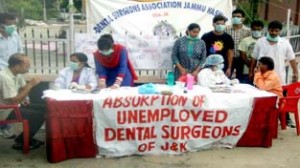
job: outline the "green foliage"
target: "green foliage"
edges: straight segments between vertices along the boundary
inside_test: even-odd
[[[41,2],[39,1],[41,0],[4,0],[4,2],[6,6],[8,11],[17,15],[20,16],[24,15],[25,18],[36,19],[41,19],[43,15],[42,16],[42,11],[43,7]]]
[[[254,20],[258,19],[262,20],[259,15],[258,12],[258,8],[261,2],[259,1],[261,0],[249,0],[245,1],[241,1],[238,5],[238,9],[239,8],[245,11],[246,15],[246,17],[245,24],[250,25],[251,21]]]
[[[43,20],[43,16],[44,0],[2,0],[0,5],[2,5],[6,7],[6,12],[14,13],[16,15],[22,20],[26,18],[26,19]],[[58,16],[59,4],[61,0],[45,0],[45,2],[47,18],[57,18]]]
[[[82,6],[82,0],[73,0],[74,4],[75,7],[78,12],[81,12]],[[68,10],[69,0],[61,0],[60,7],[61,8],[66,9],[67,12]]]

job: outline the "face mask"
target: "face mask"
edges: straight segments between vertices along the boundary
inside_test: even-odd
[[[103,51],[99,50],[100,53],[105,56],[108,56],[113,53],[113,49],[108,49],[110,50],[105,50]]]
[[[194,41],[198,39],[198,37],[193,37],[189,35],[186,37],[190,40]]]
[[[252,36],[255,38],[260,38],[262,36],[262,32],[260,31],[252,31]]]
[[[242,23],[241,20],[241,18],[237,17],[233,17],[232,20],[232,24],[237,25]]]
[[[5,33],[9,36],[11,36],[12,35],[15,30],[16,32],[16,26],[15,25],[11,25],[9,26],[5,26]]]
[[[223,63],[221,64],[216,65],[216,66],[218,70],[222,70],[224,68],[224,64]]]
[[[218,32],[223,32],[225,29],[225,25],[216,25],[215,27],[215,31]]]
[[[267,35],[267,40],[273,42],[278,42],[279,37],[278,36],[274,37],[270,36],[269,32]]]
[[[74,71],[79,69],[79,63],[75,62],[70,62],[69,65],[70,69],[72,69]]]

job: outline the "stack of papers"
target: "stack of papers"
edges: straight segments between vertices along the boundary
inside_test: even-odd
[[[231,93],[232,90],[230,86],[226,85],[216,85],[208,87],[210,88],[212,92],[217,93]]]

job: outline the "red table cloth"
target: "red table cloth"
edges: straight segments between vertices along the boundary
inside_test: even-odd
[[[53,163],[72,158],[82,158],[95,157],[98,151],[94,140],[93,127],[93,100],[59,101],[51,99],[47,99],[47,104],[48,110],[46,122],[46,134],[47,156],[48,161]],[[246,131],[236,146],[251,147],[268,147],[272,146],[272,139],[275,127],[277,122],[275,106],[277,97],[269,97],[255,98],[251,117]]]

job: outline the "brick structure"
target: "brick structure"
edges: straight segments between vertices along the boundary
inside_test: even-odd
[[[261,16],[266,20],[278,20],[282,22],[286,22],[287,18],[287,9],[291,9],[291,16],[290,21],[295,25],[296,25],[300,24],[300,0],[268,0],[269,3],[267,3],[264,5],[260,5],[259,11],[260,15]]]

